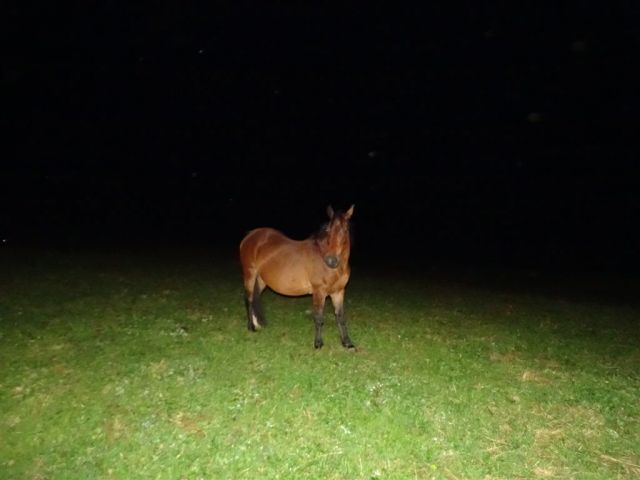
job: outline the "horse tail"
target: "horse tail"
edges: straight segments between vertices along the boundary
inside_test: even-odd
[[[258,275],[256,275],[253,288],[251,301],[254,302],[258,301],[260,296],[259,285],[258,279]]]

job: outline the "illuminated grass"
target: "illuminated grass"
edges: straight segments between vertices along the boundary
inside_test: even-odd
[[[327,478],[419,478],[452,479],[574,478],[589,479],[636,478],[640,475],[640,338],[637,309],[468,287],[354,272],[347,296],[347,310],[357,353],[343,350],[328,306],[324,349],[314,351],[309,298],[287,299],[266,292],[264,302],[270,326],[257,334],[246,331],[239,272],[235,263],[206,255],[169,258],[131,255],[124,257],[101,255],[44,255],[15,258],[0,276],[0,479],[137,478]]]

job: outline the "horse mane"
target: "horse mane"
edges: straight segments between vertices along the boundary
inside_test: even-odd
[[[329,221],[324,223],[309,237],[316,242],[320,241],[328,236],[328,227],[332,221]],[[348,230],[350,242],[352,245],[354,241],[353,231],[351,222],[348,222]],[[343,216],[345,212],[341,211],[336,211],[334,216]]]
[[[318,230],[317,230],[313,233],[312,234],[310,238],[316,241],[319,241],[325,238],[328,234],[327,227],[329,226],[330,222],[325,222],[320,226]]]

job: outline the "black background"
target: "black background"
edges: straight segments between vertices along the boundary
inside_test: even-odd
[[[639,161],[637,56],[639,44],[637,8],[633,2],[574,2],[450,2],[334,4],[314,2],[129,2],[79,2],[71,7],[53,3],[7,7],[9,24],[2,74],[4,143],[0,229],[6,246],[33,243],[77,249],[90,245],[171,244],[235,247],[246,231],[257,226],[273,226],[302,239],[323,223],[328,203],[339,209],[356,203],[354,261],[396,260],[545,268],[636,271],[638,266]]]

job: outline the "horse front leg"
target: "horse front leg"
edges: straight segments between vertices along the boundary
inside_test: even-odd
[[[350,338],[348,334],[346,319],[344,311],[344,290],[331,294],[331,299],[333,304],[342,344],[345,348],[355,348],[355,346]]]
[[[324,322],[323,314],[326,296],[327,295],[317,292],[313,292],[313,316],[315,324],[315,335],[314,346],[317,350],[323,346],[322,329]]]

